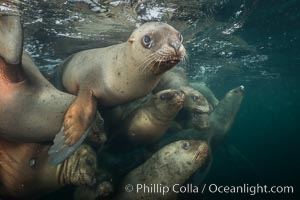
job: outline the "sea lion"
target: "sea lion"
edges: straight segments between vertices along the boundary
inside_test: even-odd
[[[22,142],[40,142],[51,141],[54,137],[56,133],[60,131],[62,125],[65,112],[75,97],[72,95],[59,91],[55,88],[45,79],[29,56],[23,52],[22,47],[23,41],[21,24],[19,15],[5,15],[0,17],[0,92],[2,95],[0,101],[0,136],[10,140]],[[53,155],[51,160],[53,160],[57,163],[62,161],[78,148],[82,140],[73,146],[64,145],[60,143],[63,148],[61,154],[57,155]],[[86,136],[90,129],[85,132]]]
[[[209,118],[208,116],[211,111],[211,107],[207,100],[206,99],[203,94],[191,87],[187,86],[182,86],[184,87],[180,87],[180,89],[185,95],[185,99],[183,108],[178,114],[176,118],[176,121],[180,124],[182,128],[194,128],[200,131],[209,128]]]
[[[135,110],[123,120],[121,124],[117,127],[120,129],[116,131],[123,136],[123,138],[131,143],[131,145],[141,145],[150,144],[162,137],[165,132],[168,128],[170,124],[176,116],[183,106],[184,102],[184,94],[176,90],[165,90],[159,92],[151,97],[149,100]]]
[[[125,177],[120,188],[120,192],[116,196],[115,200],[129,200],[136,199],[155,200],[159,199],[162,200],[166,199],[171,200],[176,199],[177,194],[173,191],[173,187],[177,185],[177,190],[196,170],[202,166],[204,166],[209,154],[208,153],[209,150],[207,142],[199,140],[182,140],[167,145],[154,154],[154,155],[143,164],[132,171]],[[144,190],[146,186],[153,188],[157,186],[161,188],[164,187],[169,188],[168,192],[156,192]],[[139,183],[143,188],[142,190],[138,190]],[[132,191],[126,191],[125,189],[130,190]]]
[[[111,195],[113,191],[113,188],[111,182],[106,181],[95,187],[91,187],[83,186],[76,188],[76,190],[74,194],[74,200],[86,200],[109,199],[109,195]]]
[[[95,182],[97,167],[96,154],[91,148],[83,144],[75,153],[62,163],[56,166],[53,166],[48,163],[49,156],[48,158],[47,152],[50,146],[36,143],[21,143],[11,142],[0,137],[0,198],[9,199],[15,198],[18,199],[25,199],[42,196],[44,194],[58,189],[66,185],[83,185],[90,186],[95,185],[95,186],[103,184],[101,183]]]
[[[197,90],[203,94],[207,99],[210,104],[211,104],[213,108],[217,107],[217,106],[219,102],[219,101],[215,96],[214,94],[209,87],[208,87],[204,84],[196,82],[192,82],[191,81],[190,86],[193,88]]]
[[[72,146],[84,136],[82,135],[89,126],[96,112],[97,104],[104,106],[112,106],[122,104],[147,95],[154,89],[159,81],[162,74],[173,67],[183,59],[185,55],[185,49],[182,43],[182,36],[178,31],[168,24],[157,22],[143,24],[132,33],[127,42],[107,47],[82,51],[71,56],[58,68],[56,75],[56,85],[77,96],[75,100],[66,112],[62,130],[56,138],[56,142]],[[60,153],[60,144],[56,148],[52,148],[51,152]]]

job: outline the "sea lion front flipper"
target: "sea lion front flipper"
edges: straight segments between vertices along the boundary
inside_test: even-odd
[[[92,126],[92,121],[96,115],[97,105],[97,101],[93,95],[89,90],[80,90],[74,102],[70,106],[65,114],[63,126],[61,130],[54,139],[54,145],[52,145],[48,153],[49,153],[50,158],[49,160],[51,164],[57,164],[63,161],[75,151],[80,145],[88,135],[91,130]]]
[[[0,16],[0,57],[1,57],[9,64],[19,64],[21,61],[21,57],[23,48],[23,34],[19,16],[15,14],[11,15],[7,15],[1,16],[1,13]]]

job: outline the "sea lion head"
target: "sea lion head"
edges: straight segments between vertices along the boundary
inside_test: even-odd
[[[240,86],[238,87],[233,89],[226,93],[225,97],[223,97],[217,106],[211,114],[210,117],[210,123],[211,123],[214,130],[213,129],[213,133],[211,136],[212,141],[211,142],[211,146],[215,146],[225,139],[224,138],[231,127],[238,112],[240,108],[241,103],[243,99],[244,93],[244,86]]]
[[[205,113],[201,114],[196,112],[194,113],[192,113],[192,119],[191,121],[192,127],[196,129],[197,130],[205,130],[209,128],[210,127],[210,123],[209,114]]]
[[[209,149],[208,144],[206,141],[198,140],[181,140],[169,144],[163,148],[159,151],[160,153],[161,159],[165,160],[172,168],[176,168],[178,175],[183,176],[189,176],[196,171],[199,167],[204,166],[209,156]],[[185,177],[186,179],[189,177]]]
[[[211,110],[210,106],[207,100],[202,93],[195,89],[190,87],[180,87],[181,91],[185,94],[185,97],[184,108],[191,112],[200,113],[198,114],[205,113],[209,113]]]
[[[172,119],[172,117],[175,117],[178,111],[183,107],[185,95],[176,90],[168,89],[169,90],[164,90],[157,93],[155,95],[153,98],[154,103],[156,108],[159,112],[160,115],[165,116],[168,118]]]
[[[149,22],[142,25],[133,32],[128,40],[130,47],[131,45],[132,55],[135,55],[134,58],[138,62],[139,66],[143,71],[150,72],[156,75],[161,74],[175,66],[178,63],[185,57],[186,53],[184,46],[182,45],[183,39],[182,35],[175,29],[171,26],[165,23],[157,22]]]
[[[230,118],[234,119],[240,107],[240,105],[243,99],[244,93],[244,86],[240,86],[238,87],[233,89],[226,93],[226,94],[219,103],[217,107],[222,107],[222,110],[231,110],[231,112],[223,112],[227,114],[227,115],[221,116],[224,118]],[[233,111],[232,108],[235,108]]]
[[[193,88],[189,87],[180,87],[181,90],[185,95],[184,109],[188,111],[188,112],[192,114],[192,125],[195,129],[199,130],[203,130],[209,128],[210,125],[209,120],[209,114],[212,110],[210,105],[204,95],[197,90]]]

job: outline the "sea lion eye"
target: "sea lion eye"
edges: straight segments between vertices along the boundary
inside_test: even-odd
[[[194,101],[197,101],[201,98],[198,96],[194,95],[193,98]]]
[[[190,145],[188,142],[184,142],[182,145],[182,147],[184,150],[188,150],[190,146]]]
[[[143,41],[143,46],[146,48],[151,48],[152,44],[152,40],[150,36],[149,35],[145,35],[143,38],[142,43]]]
[[[161,100],[172,100],[170,99],[174,98],[174,94],[172,93],[166,92],[168,93],[161,94],[160,97]]]

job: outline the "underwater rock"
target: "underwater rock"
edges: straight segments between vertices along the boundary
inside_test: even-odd
[[[106,12],[108,11],[108,8],[103,5],[102,6],[99,2],[99,0],[68,0],[68,2],[75,3],[84,3],[88,5],[89,5],[91,11],[96,12],[101,12],[99,13]]]

